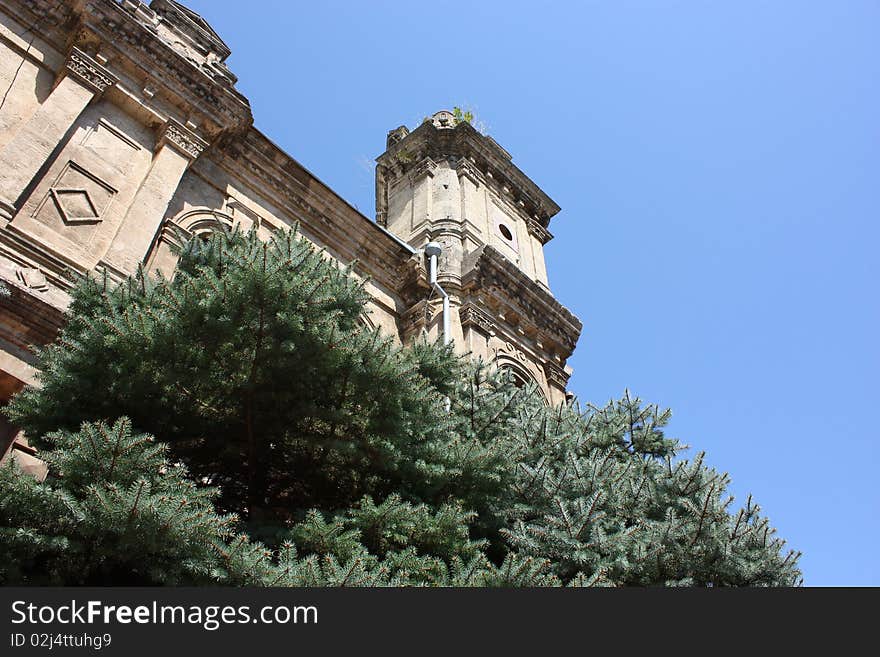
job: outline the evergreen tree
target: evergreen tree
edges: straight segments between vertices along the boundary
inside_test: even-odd
[[[521,433],[514,436],[519,447],[515,503],[508,508],[511,524],[500,531],[512,549],[551,560],[553,571],[565,581],[589,579],[616,585],[794,585],[800,581],[796,553],[780,554],[784,544],[749,498],[746,507],[731,515],[729,509],[734,499],[725,493],[730,478],[704,466],[702,452],[692,462],[675,458],[681,446],[663,435],[671,414],[627,395],[623,399],[581,414],[572,406],[532,411],[524,404],[520,418]]]
[[[220,507],[253,520],[286,519],[290,508],[307,508],[314,504],[345,507],[366,494],[391,492],[414,461],[400,443],[425,439],[445,423],[441,394],[421,372],[458,366],[456,359],[435,350],[405,351],[394,349],[390,340],[359,324],[366,296],[363,285],[294,233],[283,233],[264,243],[254,233],[234,232],[188,243],[173,281],[148,278],[142,271],[122,285],[109,290],[106,282],[87,279],[76,289],[68,323],[59,341],[41,353],[42,388],[25,390],[13,403],[9,414],[40,444],[39,436],[60,428],[75,429],[81,422],[130,417],[137,428],[164,438],[195,475],[221,489]]]
[[[112,290],[104,281],[84,280],[76,290],[68,323],[57,342],[41,351],[41,387],[24,390],[5,411],[47,456],[56,477],[45,484],[24,480],[7,467],[0,482],[0,523],[19,572],[33,572],[36,561],[58,563],[53,581],[80,581],[59,562],[70,551],[93,580],[142,579],[161,582],[290,585],[457,585],[461,586],[628,585],[793,585],[800,582],[796,553],[781,554],[783,545],[750,498],[744,508],[731,511],[727,476],[704,466],[702,453],[691,461],[678,457],[683,446],[663,433],[671,414],[627,395],[603,407],[547,406],[533,388],[520,388],[500,372],[423,341],[402,349],[359,322],[366,298],[362,283],[293,233],[281,233],[265,244],[253,233],[232,232],[188,243],[173,281],[139,274]],[[120,416],[167,442],[167,454],[190,470],[168,466],[165,449],[148,442],[156,456],[135,461],[124,481],[81,478],[77,471],[103,467],[65,455],[92,433]],[[154,494],[170,509],[184,496],[202,523],[165,536],[178,543],[133,547],[141,535],[119,523],[140,493]],[[104,561],[106,570],[90,565],[77,546],[86,543],[69,517],[69,498],[81,505],[99,497],[111,509],[90,516],[91,540],[101,547],[122,541],[144,560]]]
[[[51,584],[130,585],[207,583],[217,580],[214,572],[221,564],[216,546],[232,536],[234,518],[217,514],[212,503],[213,489],[196,486],[186,475],[185,468],[168,463],[166,446],[145,435],[133,434],[129,420],[120,418],[111,428],[104,424],[84,424],[78,432],[59,431],[45,436],[42,443],[48,448],[40,455],[48,462],[51,476],[44,484],[20,472],[12,460],[0,469],[0,549],[5,557],[0,562],[0,582],[7,584]]]

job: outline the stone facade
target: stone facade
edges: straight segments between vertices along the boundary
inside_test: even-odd
[[[520,380],[537,382],[550,404],[563,402],[570,369],[566,365],[582,326],[550,293],[542,248],[550,238],[549,221],[560,208],[514,165],[509,154],[493,140],[441,110],[411,133],[404,127],[391,131],[376,167],[377,221],[362,215],[255,128],[248,100],[235,89],[236,78],[224,63],[230,50],[202,18],[173,0],[153,0],[149,5],[135,0],[0,0],[0,83],[5,93],[0,111],[0,404],[24,385],[37,383],[32,347],[52,341],[62,324],[73,273],[101,272],[118,281],[141,265],[170,275],[175,270],[174,246],[188,237],[224,226],[256,227],[265,236],[299,223],[302,234],[341,262],[358,261],[356,274],[367,277],[372,299],[366,321],[404,343],[421,334],[437,337],[442,327],[440,299],[430,285],[424,247],[429,240],[442,245],[437,281],[449,296],[450,334],[457,348],[510,368]],[[40,465],[22,436],[0,418],[0,456],[14,456],[40,477]]]

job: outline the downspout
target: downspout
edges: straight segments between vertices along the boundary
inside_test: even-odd
[[[432,290],[442,297],[442,324],[443,344],[447,345],[451,342],[450,327],[450,307],[449,296],[437,281],[438,257],[442,252],[442,246],[436,242],[430,242],[425,245],[424,250],[425,255],[429,258],[429,280]]]
[[[442,297],[442,324],[443,342],[444,346],[449,345],[451,341],[450,328],[450,306],[449,297],[447,293],[437,281],[438,258],[442,251],[442,246],[436,242],[429,242],[424,246],[424,251],[429,260],[429,281],[433,292],[435,292]],[[444,399],[444,407],[447,414],[451,409],[451,398],[447,395]]]

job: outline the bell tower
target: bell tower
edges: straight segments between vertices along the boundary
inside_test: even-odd
[[[548,222],[561,208],[512,163],[511,155],[495,141],[445,109],[434,114],[411,133],[404,125],[388,133],[385,153],[377,158],[376,178],[377,222],[418,250],[430,242],[435,258],[424,258],[426,267],[437,266],[427,287],[423,300],[417,292],[410,295],[411,307],[405,312],[401,330],[404,341],[423,329],[432,337],[442,332],[441,290],[448,295],[447,327],[457,348],[509,368],[518,380],[536,382],[551,403],[563,402],[570,370],[566,365],[581,331],[581,323],[551,295],[542,248],[552,237]]]

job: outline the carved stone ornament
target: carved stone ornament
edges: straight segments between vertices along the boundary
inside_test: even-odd
[[[520,323],[524,330],[537,330],[544,336],[542,341],[545,345],[552,341],[560,346],[566,358],[573,351],[582,327],[580,320],[558,302],[547,289],[529,278],[513,263],[492,246],[484,245],[471,256],[473,264],[463,278],[463,289],[470,294],[478,294],[487,307],[500,308],[492,313],[509,324]],[[514,315],[520,317],[516,321]]]
[[[39,268],[25,267],[19,267],[16,271],[17,276],[20,281],[29,288],[38,291],[43,292],[49,290],[49,285],[45,276]]]
[[[517,361],[525,365],[528,365],[530,361],[529,357],[516,345],[509,340],[505,340],[494,348],[496,359],[500,356],[506,356],[512,360]]]
[[[54,201],[61,216],[66,224],[96,223],[101,221],[100,214],[87,189],[71,188],[62,188],[50,187],[49,194]]]
[[[549,362],[544,364],[544,368],[548,381],[553,385],[565,390],[569,379],[569,375],[563,368]]]
[[[65,64],[67,73],[100,95],[108,88],[118,82],[118,78],[95,60],[74,46]]]
[[[553,236],[540,222],[539,220],[531,216],[527,221],[527,227],[530,234],[536,238],[543,244],[545,244],[551,240]]]
[[[479,188],[480,181],[473,166],[470,161],[465,158],[460,158],[456,165],[456,171],[459,178],[465,177],[470,179]]]
[[[169,143],[176,147],[192,159],[196,159],[204,150],[208,144],[206,141],[190,130],[172,119],[168,119],[162,137],[162,141]]]
[[[484,312],[472,305],[467,305],[461,309],[461,322],[463,327],[473,326],[490,335],[494,335],[495,331],[495,325],[491,317]]]
[[[423,300],[414,305],[402,314],[400,321],[400,326],[403,336],[408,339],[425,329],[428,321],[427,316],[429,309],[427,302]]]
[[[434,172],[438,166],[430,157],[426,157],[413,168],[410,174],[411,179],[414,183],[426,176],[434,177]]]

